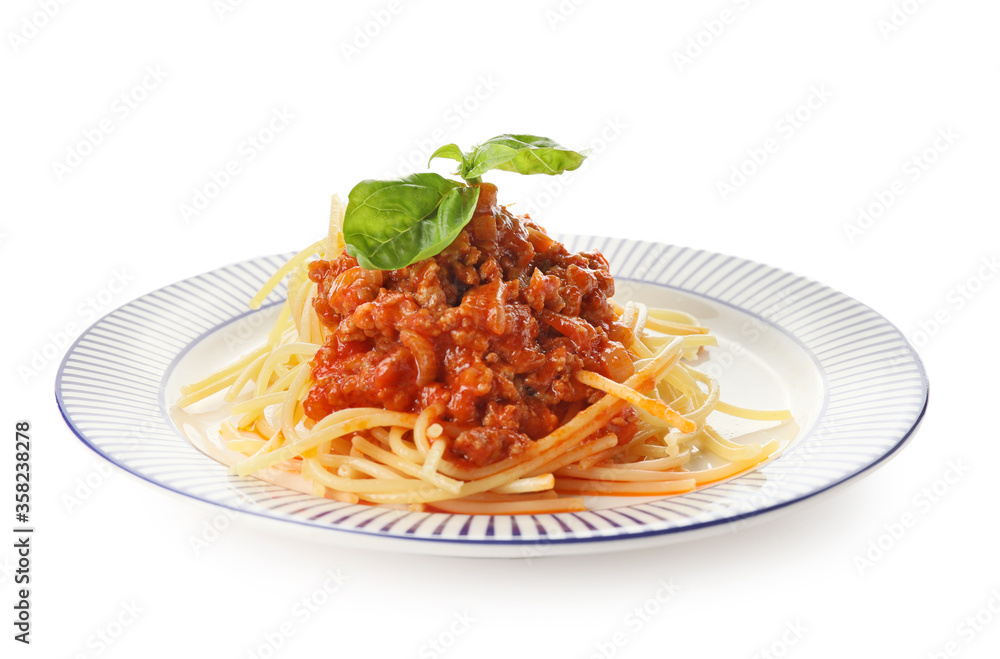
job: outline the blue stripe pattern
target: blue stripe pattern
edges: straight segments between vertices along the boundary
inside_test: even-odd
[[[615,279],[636,281],[681,291],[753,314],[797,341],[814,360],[827,384],[825,408],[814,426],[782,455],[757,470],[697,491],[644,503],[628,502],[612,509],[550,515],[476,516],[416,512],[341,503],[297,493],[253,479],[232,476],[226,468],[195,450],[170,421],[163,389],[176,363],[201,339],[249,313],[246,305],[251,296],[290,255],[264,257],[229,266],[156,290],[108,314],[83,333],[67,353],[56,379],[56,399],[68,425],[87,447],[134,476],[183,496],[317,532],[342,544],[428,553],[488,556],[529,556],[617,549],[682,539],[701,529],[719,530],[805,500],[867,472],[891,456],[912,436],[927,406],[928,384],[920,359],[896,327],[862,303],[809,279],[740,258],[663,244],[587,236],[556,236],[574,251],[599,249],[610,258]],[[287,292],[282,284],[266,299],[265,306],[281,303]]]

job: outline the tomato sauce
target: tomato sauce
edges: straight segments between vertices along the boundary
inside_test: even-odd
[[[459,465],[484,466],[518,453],[604,394],[577,382],[573,375],[583,367],[621,382],[634,373],[632,361],[624,347],[631,341],[631,331],[617,321],[608,300],[615,290],[606,259],[597,251],[572,254],[526,217],[517,217],[496,203],[496,186],[483,182],[474,217],[447,249],[433,257],[394,271],[367,271],[345,252],[337,260],[312,262],[308,275],[319,287],[313,304],[321,321],[332,333],[313,359],[314,383],[303,406],[308,416],[317,421],[334,411],[351,407],[373,407],[417,413],[434,404],[443,411],[440,417],[452,431],[446,458]],[[607,427],[624,443],[635,433],[637,416],[630,406]]]

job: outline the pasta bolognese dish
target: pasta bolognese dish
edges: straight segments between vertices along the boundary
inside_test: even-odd
[[[435,156],[458,159],[463,183],[424,173],[390,181],[364,181],[353,189],[346,205],[334,195],[328,235],[287,261],[249,303],[255,309],[287,277],[288,295],[264,344],[222,369],[181,389],[181,409],[217,394],[224,396],[229,416],[220,426],[225,447],[241,455],[233,470],[244,477],[272,467],[301,475],[315,494],[345,502],[409,506],[413,509],[475,514],[526,514],[584,510],[586,496],[660,496],[686,492],[752,469],[776,453],[779,442],[737,443],[707,423],[713,413],[761,421],[789,420],[790,412],[750,410],[721,402],[719,384],[691,363],[718,342],[695,317],[681,311],[649,308],[638,301],[613,302],[615,284],[607,261],[599,251],[572,253],[527,216],[518,216],[497,202],[497,187],[478,178],[487,168],[549,175],[575,168],[585,157],[542,137],[506,135],[477,146],[470,155],[443,147]],[[691,468],[700,453],[719,457],[721,464]]]

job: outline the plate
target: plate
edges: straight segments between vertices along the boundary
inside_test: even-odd
[[[249,260],[193,277],[140,297],[99,320],[79,337],[63,360],[56,379],[56,399],[67,424],[87,447],[132,475],[169,493],[231,510],[280,532],[298,532],[346,546],[442,555],[528,557],[599,552],[658,545],[737,529],[802,504],[871,471],[892,456],[912,437],[927,407],[928,381],[919,358],[898,329],[863,303],[810,279],[748,260],[679,246],[599,237],[556,235],[572,251],[599,250],[609,259],[616,282],[616,298],[681,309],[696,315],[720,340],[701,369],[719,378],[723,399],[736,405],[791,409],[797,424],[782,426],[783,451],[756,470],[688,493],[664,498],[603,497],[589,499],[587,512],[512,516],[477,516],[404,510],[334,502],[253,478],[231,475],[226,467],[194,447],[207,426],[171,409],[180,385],[199,378],[257,345],[286,294],[284,285],[271,293],[260,310],[248,311],[247,301],[290,254]]]

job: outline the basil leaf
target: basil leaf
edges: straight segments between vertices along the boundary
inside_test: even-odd
[[[469,153],[463,153],[456,144],[449,144],[441,147],[431,155],[429,162],[438,156],[454,159],[460,163],[458,174],[467,180],[478,182],[479,178],[488,170],[497,169],[524,174],[539,174],[556,175],[579,168],[589,151],[578,152],[567,149],[549,138],[531,135],[504,134],[490,139],[478,145]]]
[[[347,252],[364,268],[386,270],[398,269],[439,253],[448,246],[471,219],[477,204],[479,187],[467,187],[434,173],[417,173],[400,179],[362,181],[351,190],[343,226],[343,233]]]
[[[472,152],[467,158],[467,162],[460,173],[463,178],[470,179],[481,177],[486,171],[497,168],[501,165],[510,161],[516,157],[518,153],[517,149],[504,144],[486,142],[475,147]]]
[[[578,152],[567,149],[549,138],[537,136],[505,134],[488,140],[477,147],[477,150],[487,146],[499,145],[514,149],[517,153],[512,159],[497,164],[493,168],[524,174],[539,174],[556,175],[577,169],[590,151]]]
[[[459,147],[455,144],[451,143],[438,148],[430,157],[428,161],[428,167],[433,159],[440,157],[450,158],[457,161],[461,164],[461,168],[464,168],[465,164],[465,156]]]

